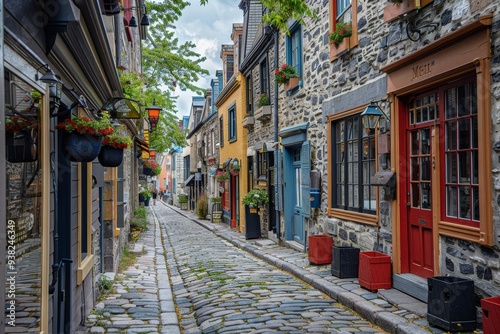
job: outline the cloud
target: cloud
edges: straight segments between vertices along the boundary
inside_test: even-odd
[[[202,63],[202,67],[209,71],[210,75],[199,80],[196,85],[203,88],[210,88],[210,82],[215,76],[215,71],[222,68],[222,62],[220,58],[220,49],[222,44],[231,44],[232,23],[239,23],[243,22],[243,13],[238,6],[238,2],[233,0],[209,0],[207,6],[201,6],[198,0],[193,0],[189,6],[185,8],[181,17],[176,24],[176,35],[179,39],[180,44],[186,41],[192,41],[196,46],[195,50],[201,55],[207,57],[206,61]],[[175,94],[179,96],[177,103],[177,116],[180,118],[185,115],[189,115],[192,98],[196,93],[189,91],[181,91],[177,88]]]

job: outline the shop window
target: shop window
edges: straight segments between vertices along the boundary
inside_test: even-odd
[[[336,30],[338,23],[352,23],[352,36],[343,39],[340,44],[330,43],[330,56],[331,62],[341,54],[358,45],[357,20],[357,0],[330,0],[330,27],[329,34]]]
[[[473,82],[444,90],[444,109],[443,113],[444,119],[444,144],[440,150],[444,163],[442,167],[445,175],[443,187],[442,206],[446,209],[442,211],[443,219],[449,221],[475,227],[479,227],[480,214],[479,209],[479,194],[478,123],[476,83]]]
[[[81,284],[87,275],[91,270],[93,265],[92,244],[92,202],[93,198],[92,193],[92,163],[80,163],[78,169],[78,184],[79,202],[78,233],[78,261],[77,284]]]
[[[363,127],[359,114],[355,114],[350,116],[332,121],[331,126],[331,135],[330,139],[331,143],[333,162],[332,169],[333,173],[332,182],[332,208],[360,213],[375,214],[376,210],[376,187],[370,185],[370,179],[374,174],[376,170],[375,147],[375,136],[374,131],[367,131]]]

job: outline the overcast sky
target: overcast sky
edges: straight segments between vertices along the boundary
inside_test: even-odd
[[[179,38],[180,44],[188,40],[192,41],[196,46],[195,51],[208,59],[201,65],[210,72],[210,75],[201,79],[196,85],[205,88],[210,88],[210,82],[215,76],[215,71],[222,68],[222,63],[220,57],[221,44],[231,44],[232,23],[243,23],[243,11],[238,7],[240,0],[208,0],[207,6],[201,6],[199,0],[191,0],[191,5],[185,8],[182,16],[176,24],[176,36]],[[189,115],[192,98],[196,94],[190,91],[181,91],[178,87],[175,94],[179,96],[177,105],[179,118],[185,115]]]

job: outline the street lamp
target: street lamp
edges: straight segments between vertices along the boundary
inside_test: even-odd
[[[377,102],[381,102],[381,100],[377,101],[372,101],[365,109],[361,114],[363,124],[367,129],[371,130],[375,129],[379,121],[380,117],[384,116],[386,120],[389,121],[389,117],[383,112],[377,103]]]
[[[151,131],[154,131],[156,128],[157,124],[159,120],[159,116],[162,109],[161,107],[157,106],[156,107],[156,102],[157,101],[153,100],[153,105],[148,107],[146,107],[146,109],[148,112],[148,119],[151,126]]]
[[[156,156],[156,149],[150,149],[149,151],[150,159],[154,160]]]

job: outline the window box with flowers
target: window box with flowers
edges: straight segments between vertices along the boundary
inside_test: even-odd
[[[255,122],[253,114],[249,113],[247,113],[244,117],[242,123],[243,127],[248,129],[249,128],[253,127]]]
[[[228,172],[226,171],[220,171],[216,172],[215,176],[217,180],[222,182],[223,181],[229,180],[230,176]]]
[[[36,161],[38,157],[37,140],[38,135],[37,133],[38,123],[34,120],[28,117],[12,116],[14,117],[6,117],[6,121],[5,125],[6,129],[6,139],[7,161],[12,163],[29,162]]]
[[[350,48],[350,37],[352,36],[353,32],[352,22],[337,22],[336,25],[335,30],[331,32],[329,36],[330,42],[336,50],[337,55],[342,53]]]
[[[260,97],[258,104],[258,108],[256,112],[255,113],[255,119],[261,121],[265,121],[269,119],[271,115],[271,109],[269,97],[267,94],[263,93]]]
[[[299,81],[299,75],[294,67],[290,65],[286,64],[282,64],[281,67],[275,70],[275,78],[278,84],[282,85],[283,83],[285,91],[288,91],[294,88],[298,87]]]
[[[118,167],[122,163],[123,159],[123,151],[132,145],[132,140],[127,136],[122,136],[115,131],[113,133],[104,137],[102,144],[101,149],[98,156],[99,161],[102,166],[109,167]]]
[[[159,175],[161,172],[161,166],[160,166],[153,160],[144,160],[143,163],[143,174],[146,175],[152,176]]]
[[[109,120],[109,116],[103,113],[103,117],[99,120],[95,119],[92,120],[86,117],[78,117],[74,115],[57,125],[56,128],[63,132],[62,150],[64,154],[70,161],[83,162],[90,162],[96,158],[100,152],[103,136],[113,133],[113,129]]]

